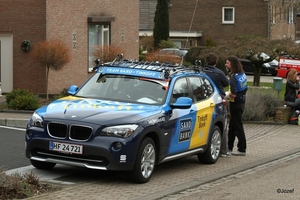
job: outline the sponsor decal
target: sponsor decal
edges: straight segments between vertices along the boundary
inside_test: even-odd
[[[192,120],[190,119],[184,119],[186,120],[181,120],[180,123],[180,127],[179,142],[185,141],[190,139],[191,134]]]
[[[125,68],[111,67],[104,67],[103,71],[101,72],[104,74],[120,74],[124,75],[139,76],[151,78],[162,79],[164,79],[163,73],[155,71],[144,70],[140,69],[129,69]]]
[[[206,113],[205,115],[198,116],[198,127],[201,128],[205,127],[206,126],[206,122],[208,117]]]

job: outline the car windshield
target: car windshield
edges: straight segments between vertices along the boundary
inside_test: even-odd
[[[136,103],[155,104],[163,104],[166,96],[168,86],[168,82],[159,80],[137,77],[128,76],[120,75],[109,75],[95,74],[92,78],[87,81],[79,90],[76,94],[76,96],[99,99],[110,100],[124,102]]]

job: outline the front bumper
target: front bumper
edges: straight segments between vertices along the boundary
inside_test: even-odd
[[[114,156],[108,149],[102,148],[98,146],[86,144],[84,146],[83,154],[78,154],[62,153],[54,151],[49,150],[49,142],[54,140],[52,139],[37,139],[37,138],[26,142],[26,157],[30,159],[39,161],[44,162],[49,162],[68,165],[75,166],[84,167],[92,169],[104,170],[125,171],[129,171],[133,169],[134,163],[122,160],[121,159],[122,155],[117,151]],[[118,154],[120,160],[115,160]]]

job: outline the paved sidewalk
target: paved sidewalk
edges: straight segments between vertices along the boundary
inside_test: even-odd
[[[105,200],[114,200],[119,199],[126,200],[133,199],[138,200],[169,199],[199,199],[199,194],[195,196],[195,193],[188,194],[188,192],[197,190],[202,185],[206,185],[211,182],[220,181],[225,185],[229,176],[235,176],[239,178],[239,174],[250,169],[265,165],[268,167],[268,163],[275,162],[280,159],[300,152],[300,126],[292,125],[276,125],[254,124],[245,124],[245,130],[247,138],[247,154],[245,157],[239,156],[233,156],[229,158],[220,158],[216,164],[212,165],[207,165],[199,164],[196,156],[194,156],[162,164],[157,167],[151,180],[145,184],[135,184],[128,182],[123,173],[113,173],[81,170],[77,174],[73,174],[69,176],[60,178],[59,181],[66,181],[69,179],[75,179],[76,184],[64,186],[63,190],[30,198],[29,199],[67,200],[72,199]],[[297,178],[290,180],[291,186],[286,188],[292,188],[296,191],[300,191],[300,186]],[[181,194],[185,193],[188,195],[181,198],[177,198],[175,194]],[[59,168],[54,168],[50,173],[59,173]],[[257,177],[258,182],[264,181]],[[41,172],[38,170],[31,170],[34,172]],[[209,186],[206,190],[214,187]],[[214,199],[207,196],[207,199]]]

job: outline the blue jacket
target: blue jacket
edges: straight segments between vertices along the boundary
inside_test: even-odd
[[[247,83],[247,78],[245,74],[246,73],[234,73],[230,75],[230,90],[231,94],[233,94],[237,96],[234,98],[234,102],[239,103],[245,103],[246,99],[246,93],[248,88]]]

